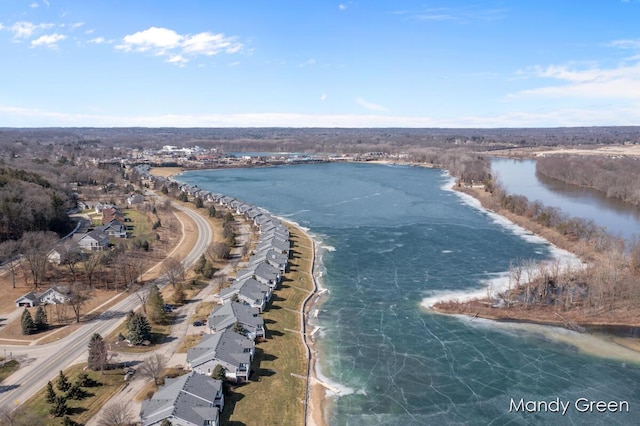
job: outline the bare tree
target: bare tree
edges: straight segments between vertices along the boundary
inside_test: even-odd
[[[34,287],[37,289],[45,274],[48,261],[48,255],[50,251],[55,245],[58,240],[57,234],[47,231],[34,231],[32,232],[25,232],[20,240],[20,247],[32,278]]]
[[[65,265],[69,271],[71,275],[74,282],[76,281],[76,269],[77,265],[82,259],[82,255],[79,251],[77,244],[70,240],[67,240],[56,248],[59,252],[61,257],[61,264]]]
[[[12,285],[14,289],[16,286],[15,278],[16,272],[16,268],[19,263],[19,255],[18,255],[20,246],[18,242],[14,240],[8,240],[0,244],[0,262],[5,261],[12,278]]]
[[[97,253],[92,253],[85,256],[82,263],[87,279],[87,285],[92,288],[93,286],[93,281],[98,268],[102,262],[104,257],[103,253],[95,252]]]
[[[82,309],[87,302],[93,297],[93,293],[91,288],[87,286],[80,283],[75,283],[70,286],[67,304],[71,307],[74,313],[77,323],[79,323]]]
[[[130,404],[127,400],[126,402],[115,402],[106,406],[102,411],[102,414],[98,423],[99,426],[126,426],[134,423],[135,418],[131,410]]]
[[[185,277],[185,268],[183,263],[174,258],[170,257],[163,261],[162,265],[163,271],[164,276],[167,280],[174,288],[178,282],[184,281]]]
[[[143,259],[131,253],[125,253],[123,252],[117,256],[116,263],[120,265],[125,282],[125,286],[131,286],[138,281],[141,277],[144,271],[144,263]]]
[[[159,381],[162,373],[166,365],[166,361],[165,357],[161,355],[156,353],[146,358],[139,368],[140,375],[143,377],[148,378],[153,380],[155,385],[159,385]]]
[[[210,258],[210,260],[221,260],[229,258],[231,252],[231,248],[226,244],[222,242],[214,242],[209,246],[207,250],[207,254]]]
[[[143,311],[146,317],[147,313],[146,306],[150,296],[150,285],[135,285],[131,287],[142,306]]]

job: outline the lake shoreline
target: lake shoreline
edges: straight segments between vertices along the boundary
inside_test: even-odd
[[[435,312],[445,314],[465,315],[474,318],[482,318],[498,322],[509,323],[523,323],[559,327],[574,331],[590,333],[592,329],[617,327],[632,329],[640,327],[640,319],[635,315],[630,314],[624,309],[616,309],[595,315],[591,314],[586,314],[577,310],[557,311],[551,306],[541,306],[530,308],[496,306],[496,300],[488,297],[482,297],[463,301],[452,300],[448,301],[443,299],[428,308]],[[545,240],[550,244],[573,254],[580,259],[587,262],[595,258],[597,254],[592,251],[584,251],[584,246],[579,251],[577,246],[555,231],[537,224],[526,218],[504,211],[495,211],[487,206],[490,195],[479,188],[470,188],[455,185],[452,190],[472,197],[478,201],[484,210],[494,213],[522,228]],[[631,344],[622,345],[636,351],[640,351],[637,345]]]

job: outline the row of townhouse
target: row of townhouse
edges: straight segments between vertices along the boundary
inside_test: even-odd
[[[186,375],[168,381],[150,400],[143,402],[140,413],[143,426],[158,425],[167,420],[173,424],[218,426],[220,413],[224,405],[221,382],[210,377],[217,365],[224,367],[227,379],[236,382],[247,382],[251,373],[251,365],[255,352],[255,340],[266,337],[264,321],[261,315],[281,281],[282,275],[287,269],[290,247],[288,229],[279,221],[258,208],[223,195],[210,193],[193,186],[183,185],[179,189],[194,197],[201,197],[203,201],[221,204],[255,224],[260,231],[260,241],[246,266],[237,273],[236,278],[230,287],[221,291],[218,295],[222,303],[212,310],[208,318],[208,332],[196,346],[187,352],[187,366],[191,371]],[[156,185],[170,185],[170,181],[152,176],[148,172],[148,166],[136,166],[138,174]]]
[[[192,370],[208,374],[218,364],[225,367],[227,379],[239,382],[248,380],[250,373],[249,367],[253,357],[255,340],[266,337],[266,331],[261,313],[266,309],[274,291],[279,287],[282,275],[287,269],[290,250],[289,231],[283,223],[266,212],[251,205],[219,194],[196,192],[192,187],[183,189],[225,207],[241,215],[258,227],[260,234],[259,242],[247,265],[239,271],[231,285],[217,293],[221,304],[214,308],[208,318],[208,335],[194,348],[187,352],[187,365]],[[232,345],[231,341],[243,341],[250,342],[250,346]],[[241,335],[245,340],[239,339]]]

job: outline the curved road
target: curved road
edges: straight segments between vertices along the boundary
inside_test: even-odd
[[[39,346],[20,346],[10,347],[13,358],[20,358],[21,365],[19,370],[5,380],[0,388],[0,407],[16,407],[46,385],[47,381],[54,379],[60,370],[64,369],[73,364],[86,360],[87,354],[87,346],[91,336],[95,333],[105,336],[117,328],[124,318],[127,312],[137,309],[140,305],[139,299],[133,294],[115,305],[96,319],[86,324],[70,335],[57,342]],[[188,215],[195,223],[197,227],[198,237],[196,244],[189,254],[185,257],[184,262],[186,268],[191,267],[206,250],[212,239],[211,230],[206,220],[198,214],[187,208],[174,204],[174,207]]]

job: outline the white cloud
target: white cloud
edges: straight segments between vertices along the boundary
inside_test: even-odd
[[[36,39],[31,41],[31,46],[34,47],[39,46],[43,46],[51,48],[58,48],[57,43],[67,38],[67,36],[65,35],[55,33],[48,35],[44,35]]]
[[[361,98],[357,98],[355,101],[361,106],[367,109],[375,111],[387,111],[389,110],[385,107],[374,103],[368,102]]]
[[[125,51],[131,51],[146,52],[151,51],[156,54],[162,55],[168,50],[177,48],[184,37],[174,31],[165,28],[151,27],[149,29],[125,36],[122,44],[115,47]]]
[[[403,16],[407,18],[422,21],[445,21],[461,23],[465,23],[475,21],[494,21],[504,19],[506,15],[505,9],[499,9],[483,8],[475,6],[469,6],[467,7],[461,7],[453,8],[449,7],[429,8],[418,10],[400,10],[392,12],[392,14]]]
[[[20,21],[13,24],[12,26],[7,28],[13,33],[14,39],[22,39],[29,38],[37,30],[38,26],[30,22],[24,21]]]
[[[605,69],[594,67],[583,69],[554,65],[546,67],[535,66],[523,74],[535,77],[554,80],[556,84],[520,91],[509,95],[509,98],[529,97],[578,98],[636,100],[640,101],[640,63],[620,66],[616,68]]]
[[[235,61],[230,63],[227,65],[230,67],[235,67],[240,65],[242,63],[239,61]]]
[[[125,36],[121,44],[117,45],[117,49],[129,52],[133,51],[147,53],[158,56],[169,56],[168,62],[183,64],[189,61],[188,57],[205,56],[212,56],[222,52],[230,54],[239,52],[243,47],[242,43],[238,42],[236,37],[228,37],[221,33],[216,34],[208,32],[203,32],[191,35],[182,35],[172,30],[166,28],[150,27],[149,29]]]
[[[39,4],[37,3],[32,3],[28,6],[33,9],[40,7],[39,6]]]
[[[321,101],[325,101],[327,98],[327,94],[325,93],[323,93],[320,99]]]
[[[339,4],[338,9],[339,7],[339,10],[343,11],[347,9],[347,5],[343,4]]]
[[[51,5],[50,4],[48,0],[43,0],[43,5],[44,3],[47,8]]]
[[[463,116],[438,119],[426,116],[358,115],[354,114],[336,115],[324,115],[280,113],[232,114],[204,114],[194,115],[180,114],[124,116],[89,114],[72,114],[0,105],[0,127],[49,127],[53,126],[86,127],[243,127],[405,127],[484,128],[511,127],[563,127],[586,126],[614,126],[631,125],[640,122],[640,104],[634,106],[603,109],[599,108],[567,109],[548,110],[543,112],[514,112],[498,115],[472,116]]]
[[[203,32],[192,36],[187,36],[182,44],[183,51],[188,54],[212,56],[224,51],[227,53],[235,53],[239,51],[242,45],[236,41],[234,37],[226,37],[222,34],[215,34],[207,32]]]
[[[170,56],[167,60],[167,62],[174,64],[183,67],[188,61],[189,60],[180,55],[173,55],[175,56]]]
[[[94,44],[102,44],[107,43],[107,40],[103,37],[97,37],[87,41],[87,43]]]
[[[4,29],[9,31],[9,32],[13,33],[13,40],[18,42],[24,40],[31,38],[35,34],[40,31],[50,29],[56,26],[51,23],[45,23],[35,24],[31,22],[25,21],[19,21],[14,23],[8,27],[0,25],[0,29]]]
[[[85,23],[83,22],[77,22],[70,25],[70,27],[71,30],[74,30],[81,27],[85,25]]]
[[[300,67],[311,66],[316,64],[316,60],[313,58],[311,58],[306,61],[297,65]]]
[[[640,49],[640,40],[634,40],[627,39],[623,40],[615,40],[609,43],[608,46],[624,49]]]

